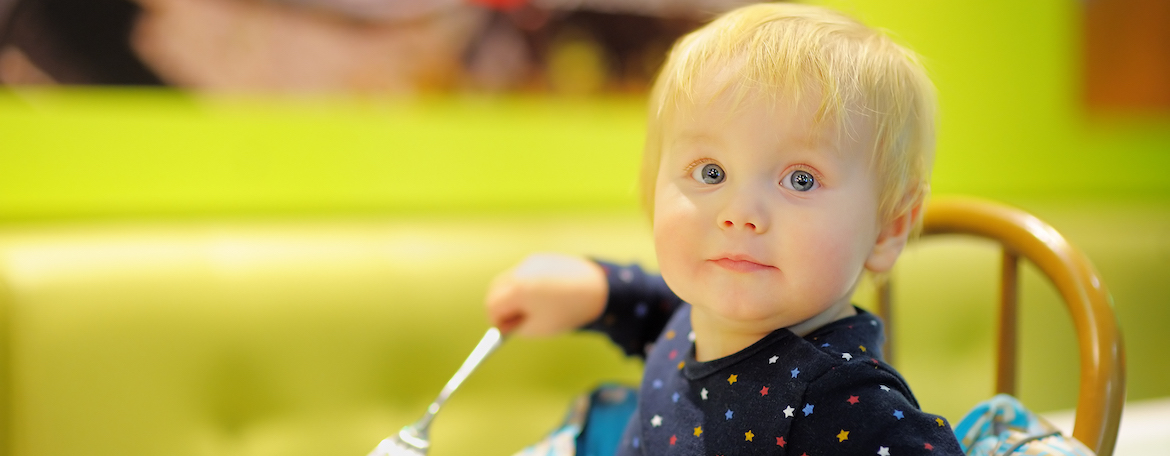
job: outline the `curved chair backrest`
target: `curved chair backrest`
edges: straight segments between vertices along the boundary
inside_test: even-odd
[[[978,199],[952,198],[931,202],[924,213],[923,236],[950,234],[972,235],[996,241],[1003,246],[1002,270],[997,346],[996,392],[1015,395],[1016,374],[1017,308],[1017,270],[1020,257],[1026,258],[1037,266],[1056,286],[1073,318],[1079,346],[1080,381],[1073,436],[1102,456],[1111,456],[1116,441],[1125,394],[1125,358],[1122,338],[1106,288],[1087,258],[1050,226],[1032,215],[1004,205]],[[890,290],[888,283],[878,287],[878,311],[887,323],[887,356],[893,356]]]

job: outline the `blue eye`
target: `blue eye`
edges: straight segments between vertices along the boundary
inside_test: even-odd
[[[725,180],[725,174],[723,169],[718,165],[711,163],[709,163],[694,171],[692,177],[696,180],[708,184],[718,184]]]
[[[782,178],[782,185],[787,188],[802,192],[806,192],[816,188],[819,186],[814,176],[809,172],[801,170],[797,170]]]

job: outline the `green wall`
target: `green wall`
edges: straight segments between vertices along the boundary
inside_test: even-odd
[[[3,219],[119,215],[355,212],[481,208],[629,207],[637,203],[632,191],[643,126],[641,100],[636,98],[599,100],[528,98],[455,97],[412,99],[325,97],[295,99],[211,99],[166,92],[111,90],[103,91],[25,92],[0,94],[0,212]],[[923,55],[940,91],[940,134],[934,186],[937,193],[979,194],[1008,199],[1021,195],[1166,197],[1170,192],[1170,114],[1090,114],[1081,105],[1080,2],[1068,0],[1007,1],[843,0],[826,2],[894,33]]]
[[[0,218],[15,219],[121,215],[251,214],[580,207],[622,207],[634,204],[633,189],[643,125],[639,100],[560,100],[479,98],[274,100],[209,99],[154,91],[21,92],[0,97],[0,162]]]
[[[820,2],[850,12],[872,26],[886,28],[922,55],[939,91],[941,114],[934,190],[941,193],[1020,194],[1134,194],[1166,196],[1170,187],[1170,179],[1164,171],[1170,167],[1170,112],[1137,114],[1089,113],[1082,102],[1082,1],[1046,0],[1024,1],[839,0]]]

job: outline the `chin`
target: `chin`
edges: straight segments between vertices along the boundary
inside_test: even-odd
[[[749,324],[762,324],[776,319],[781,312],[776,303],[753,294],[731,292],[718,297],[711,297],[710,304],[705,306],[708,310],[726,320]]]

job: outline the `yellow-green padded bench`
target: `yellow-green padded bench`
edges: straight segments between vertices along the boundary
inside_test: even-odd
[[[478,216],[434,215],[376,219],[52,223],[0,229],[0,299],[4,312],[4,454],[16,456],[84,455],[364,455],[382,438],[417,418],[487,328],[481,304],[489,278],[533,249],[596,253],[619,260],[652,259],[645,221],[636,213],[607,214]],[[546,341],[509,340],[459,391],[435,422],[433,455],[510,454],[556,425],[572,396],[608,379],[638,380],[639,364],[626,360],[599,335],[574,335]]]

